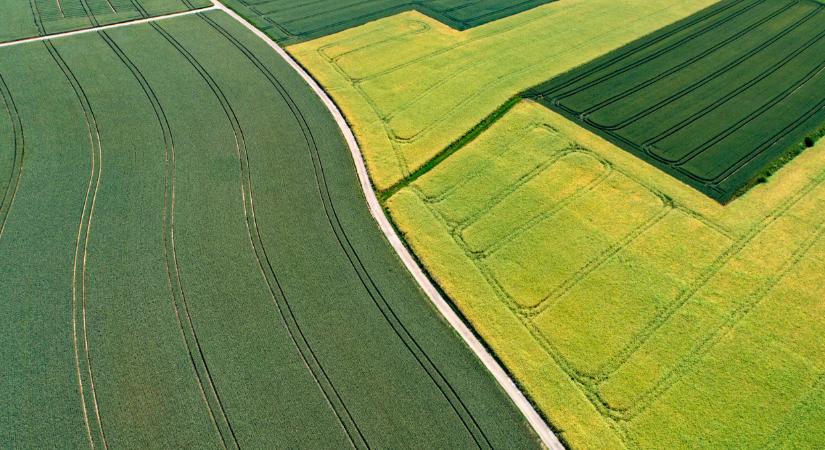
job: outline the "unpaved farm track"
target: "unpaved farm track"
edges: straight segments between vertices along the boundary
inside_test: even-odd
[[[0,266],[0,296],[17,299],[0,306],[3,316],[18,318],[2,338],[11,342],[0,356],[20,363],[0,384],[0,400],[12,413],[0,419],[0,442],[33,447],[47,446],[59,438],[67,447],[193,446],[214,448],[351,446],[355,447],[530,448],[539,443],[508,395],[513,398],[546,444],[553,435],[496,363],[417,269],[378,207],[352,134],[331,101],[272,40],[260,41],[223,12],[211,10],[153,19],[4,45],[0,62],[4,100],[13,122],[0,131],[22,154],[22,129],[26,127],[26,166],[9,219],[0,243],[0,259],[19,263]],[[449,324],[427,303],[422,286]],[[364,209],[364,195],[375,215]],[[454,333],[467,340],[475,354]]]
[[[544,445],[553,449],[563,448],[559,440],[508,375],[442,296],[429,279],[399,237],[387,218],[376,196],[368,175],[367,169],[359,147],[352,131],[337,106],[312,77],[286,52],[267,36],[218,1],[218,7],[226,12],[256,34],[269,45],[296,70],[319,97],[332,115],[344,136],[355,163],[361,187],[372,215],[396,253],[435,306],[495,377],[498,382],[525,416],[534,430],[540,437]]]

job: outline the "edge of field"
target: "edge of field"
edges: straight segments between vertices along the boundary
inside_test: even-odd
[[[84,28],[76,30],[30,37],[9,41],[0,42],[0,48],[13,46],[28,43],[45,41],[106,30],[128,26],[142,24],[169,19],[202,13],[219,8],[214,2],[212,5],[161,15],[123,21],[94,27]]]
[[[560,450],[566,447],[546,418],[524,392],[491,349],[480,338],[467,319],[456,311],[455,304],[432,280],[431,276],[410,249],[408,244],[399,234],[395,223],[388,216],[374,188],[359,145],[350,125],[337,105],[309,72],[288,53],[262,31],[255,27],[219,0],[213,0],[214,7],[225,12],[269,45],[302,77],[321,100],[335,119],[352,155],[362,190],[371,213],[385,237],[405,266],[435,307],[490,372],[526,419],[544,446],[551,449]],[[429,169],[474,139],[522,99],[515,97],[504,105],[505,109],[497,108],[498,118],[493,114],[493,120],[485,119],[482,126],[475,127],[445,151],[439,152],[440,158],[434,164],[428,164]]]
[[[130,18],[109,22],[95,26],[91,26],[83,28],[71,29],[67,31],[52,32],[34,36],[30,36],[8,40],[0,40],[0,47],[10,46],[30,42],[34,42],[64,37],[79,34],[98,31],[104,29],[114,28],[136,24],[147,23],[152,21],[199,13],[207,11],[216,7],[215,0],[208,0],[209,4],[197,5],[193,5],[186,9],[154,15],[149,15],[148,17]]]
[[[289,63],[300,67],[299,73],[311,77],[313,90],[318,86],[323,94],[322,99],[336,118],[345,136],[350,147],[362,186],[372,214],[388,240],[421,287],[452,325],[452,321],[439,307],[438,302],[445,302],[450,311],[450,315],[454,315],[460,320],[462,325],[483,348],[531,407],[534,413],[540,417],[553,435],[555,442],[563,448],[572,448],[563,433],[537,404],[523,385],[512,373],[492,347],[482,339],[471,321],[462,313],[455,300],[440,286],[431,272],[415,252],[399,228],[387,204],[391,197],[423,176],[482,135],[522,101],[533,101],[529,94],[530,88],[511,96],[458,138],[439,151],[418,168],[385,189],[379,190],[374,188],[371,172],[364,162],[357,136],[352,131],[352,125],[333,98],[324,91],[319,82],[306,67],[291,55],[290,46],[298,43],[289,43],[285,49]],[[789,145],[781,155],[761,168],[748,184],[721,205],[729,204],[775,175],[798,155],[815,146],[825,137],[825,124],[817,129],[809,130],[805,140]],[[711,198],[678,178],[670,176],[676,181],[706,198]],[[636,39],[630,43],[643,40],[661,29],[657,29]],[[554,76],[559,77],[575,69],[575,67]],[[377,201],[379,212],[374,209],[373,198]],[[592,133],[584,127],[571,121],[575,126]],[[560,448],[549,444],[542,439],[549,448]],[[454,327],[459,334],[464,335],[461,329]],[[384,220],[392,230],[385,229]],[[490,370],[497,379],[496,371]],[[824,4],[825,0],[815,0]],[[647,166],[651,163],[642,160]],[[412,260],[409,264],[407,258]]]

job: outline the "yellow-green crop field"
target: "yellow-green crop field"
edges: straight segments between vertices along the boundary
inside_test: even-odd
[[[343,109],[361,143],[376,187],[384,191],[427,161],[513,95],[715,3],[711,0],[565,0],[544,5],[516,15],[462,32],[457,31],[418,12],[408,12],[336,34],[287,48],[321,83]]]
[[[823,314],[825,310],[825,143],[805,153],[766,183],[726,208],[536,104],[525,100],[481,137],[390,198],[387,205],[404,236],[431,273],[573,448],[811,448],[825,439],[825,350]]]
[[[712,1],[640,1],[564,0],[460,33],[412,11],[289,48],[339,103],[359,139],[374,182],[400,232],[429,273],[496,354],[570,448],[813,448],[825,441],[825,321],[825,141],[804,152],[769,179],[725,207],[539,104],[522,100],[468,144],[442,160],[437,156],[519,92],[716,3]]]

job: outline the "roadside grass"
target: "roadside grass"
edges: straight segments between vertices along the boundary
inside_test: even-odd
[[[289,51],[315,76],[345,112],[362,147],[377,190],[384,191],[422,166],[440,151],[458,139],[498,107],[520,92],[712,4],[713,0],[665,1],[566,0],[552,3],[466,31],[460,32],[419,13],[407,12],[322,38],[288,47]]]
[[[404,237],[432,275],[573,448],[779,448],[822,440],[825,350],[819,337],[825,330],[820,318],[825,292],[822,264],[825,253],[825,144],[820,143],[800,155],[770,179],[726,207],[534,102],[524,100],[475,140],[387,200],[386,205]]]
[[[12,151],[18,115],[25,137],[23,172],[0,242],[0,268],[0,313],[10,320],[1,334],[0,358],[13,363],[0,379],[0,442],[20,447],[105,447],[238,448],[404,447],[411,442],[434,448],[495,447],[538,448],[528,424],[488,372],[431,305],[382,236],[366,206],[348,149],[331,115],[299,75],[266,44],[223,12],[213,12],[0,49],[0,73],[7,84],[0,107],[0,151],[4,162]],[[16,164],[3,162],[4,178]]]

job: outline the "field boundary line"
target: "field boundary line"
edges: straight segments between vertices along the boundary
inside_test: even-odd
[[[609,72],[596,76],[595,80],[588,81],[578,86],[573,86],[579,81],[586,78],[575,77],[554,91],[558,92],[553,97],[554,102],[559,102],[563,99],[577,94],[618,76],[655,59],[700,37],[705,33],[714,31],[724,25],[742,16],[747,17],[747,12],[766,2],[760,0],[756,0],[739,10],[735,10],[730,14],[719,19],[703,27],[700,26],[698,31],[692,31],[685,37],[635,61],[631,62]],[[613,63],[618,63],[649,47],[651,43],[660,41],[657,39],[653,39],[627,53],[623,54],[616,60],[610,60],[609,64],[599,64],[599,70],[593,71],[585,71],[584,74],[597,74],[602,68],[609,69]],[[687,26],[679,31],[689,30],[695,24],[701,25],[704,15],[702,20],[695,19],[683,24]],[[737,2],[730,2],[729,6],[737,5]],[[717,12],[722,12],[727,8],[720,8]],[[715,16],[717,11],[707,16],[708,17]],[[672,35],[678,35],[678,31]],[[667,33],[661,36],[667,36]]]
[[[94,32],[128,26],[148,23],[167,19],[196,14],[207,11],[218,9],[215,5],[208,7],[173,13],[146,18],[130,20],[113,24],[101,26],[96,26],[84,29],[27,38],[0,43],[0,48],[9,47],[28,43],[45,41]]]
[[[253,3],[248,0],[237,0],[241,5],[259,16],[273,27],[281,31],[284,36],[283,44],[288,46],[328,36],[357,27],[375,21],[407,12],[414,11],[457,31],[465,31],[549,4],[554,3],[559,0],[523,0],[494,11],[484,12],[464,20],[454,17],[451,13],[463,7],[451,7],[440,11],[430,7],[423,0],[415,0],[357,16],[343,19],[333,23],[319,26],[308,30],[293,32],[286,27],[290,24],[307,19],[310,15],[301,16],[277,22],[269,16],[275,12],[262,12],[258,6],[266,6],[266,2]],[[345,6],[328,10],[323,13],[336,13],[349,8],[351,6]],[[501,16],[484,22],[486,17],[493,17],[497,15]],[[526,5],[524,9],[519,12],[518,8]],[[293,11],[297,8],[293,7],[287,11]]]
[[[377,222],[382,232],[413,277],[437,309],[486,367],[525,417],[544,445],[551,449],[564,449],[563,445],[540,415],[501,366],[441,295],[404,245],[387,218],[373,189],[361,151],[353,133],[340,110],[315,80],[284,50],[263,32],[253,26],[218,0],[214,0],[215,8],[222,10],[260,38],[281,56],[303,79],[322,101],[335,120],[347,143],[354,162],[362,190],[372,215]]]

